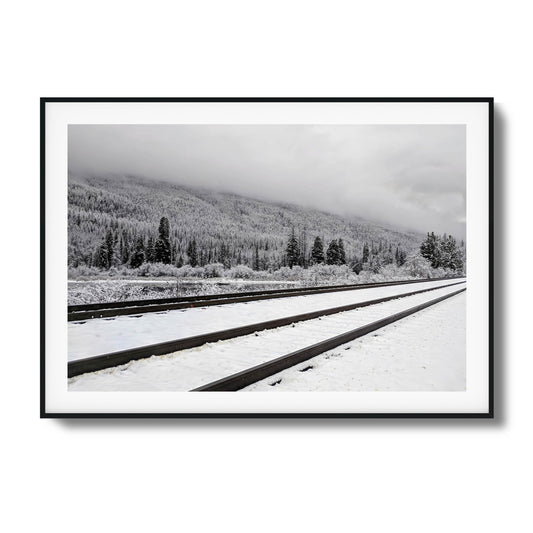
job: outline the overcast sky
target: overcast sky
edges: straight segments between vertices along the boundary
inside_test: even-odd
[[[94,175],[125,174],[169,181],[173,183],[231,192],[259,199],[299,204],[342,215],[354,215],[395,226],[422,232],[432,231],[450,233],[459,238],[465,238],[465,217],[466,127],[462,125],[316,125],[70,125],[69,130],[69,172]]]

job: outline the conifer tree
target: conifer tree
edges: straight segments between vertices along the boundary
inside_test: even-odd
[[[335,265],[339,264],[340,255],[339,252],[339,246],[337,240],[333,240],[329,243],[326,255],[326,260],[327,264],[331,265]]]
[[[108,259],[107,246],[104,239],[104,242],[100,245],[99,245],[95,251],[93,259],[93,265],[98,268],[109,269]]]
[[[441,267],[441,251],[440,247],[439,238],[432,231],[431,234],[427,232],[427,237],[422,243],[420,247],[420,252],[422,256],[430,261],[433,268]]]
[[[299,253],[298,264],[306,269],[308,266],[307,235],[305,228],[300,232],[298,243],[299,247]]]
[[[342,238],[338,238],[338,263],[336,264],[342,265],[346,264],[346,255]]]
[[[189,245],[187,250],[187,254],[189,258],[189,263],[192,267],[196,267],[198,263],[197,248],[196,241],[194,238],[193,240],[189,242]]]
[[[132,268],[137,268],[142,265],[145,259],[144,244],[142,237],[138,236],[136,240],[133,252],[130,259],[130,264]]]
[[[145,253],[145,260],[148,262],[156,262],[155,242],[154,238],[150,236],[147,241]]]
[[[312,264],[317,264],[324,263],[324,253],[323,244],[321,239],[318,235],[314,241],[313,247],[311,253]]]
[[[396,248],[395,257],[395,261],[397,266],[401,266],[405,264],[406,258],[406,252],[397,246]]]
[[[365,241],[363,248],[362,259],[362,263],[367,263],[369,259],[369,248],[367,243]]]
[[[231,260],[229,248],[226,246],[224,242],[222,242],[220,249],[219,257],[219,261],[223,264],[224,268],[228,269],[231,268]]]
[[[291,235],[289,238],[286,249],[286,258],[288,266],[292,269],[293,266],[298,264],[300,256],[300,252],[298,240],[296,240],[294,226],[292,229]]]
[[[105,247],[107,255],[107,268],[113,266],[115,255],[115,239],[113,233],[111,229],[109,229],[106,234],[105,241]]]
[[[171,260],[171,250],[169,238],[169,220],[165,217],[160,218],[159,230],[159,237],[155,244],[155,261],[163,263],[170,264]]]

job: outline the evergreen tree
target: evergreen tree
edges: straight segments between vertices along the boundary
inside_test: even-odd
[[[142,265],[145,259],[144,244],[142,237],[138,236],[136,240],[133,252],[130,259],[130,266],[133,268],[137,268]]]
[[[224,242],[223,241],[220,248],[219,261],[223,264],[224,268],[228,269],[231,268],[231,260],[229,248],[226,246]]]
[[[369,259],[369,248],[367,243],[365,241],[363,248],[362,259],[362,263],[367,263]]]
[[[109,229],[106,234],[105,241],[105,247],[107,254],[107,268],[113,267],[115,256],[115,238],[111,229]]]
[[[180,268],[182,267],[184,263],[183,258],[184,257],[180,254],[177,259],[176,264],[177,267]]]
[[[313,264],[324,263],[324,252],[323,245],[322,241],[318,235],[314,241],[313,247],[311,253],[311,259]]]
[[[166,217],[162,217],[160,221],[159,228],[159,237],[155,244],[155,257],[156,261],[161,263],[170,264],[171,260],[171,248],[169,238],[169,222]]]
[[[338,265],[340,260],[339,246],[337,240],[333,240],[329,243],[326,255],[326,260],[327,264],[332,265]]]
[[[407,254],[406,253],[406,252],[397,246],[396,248],[395,257],[395,261],[397,266],[401,266],[405,264]]]
[[[338,263],[336,264],[342,265],[346,264],[346,255],[342,238],[338,238]]]
[[[422,243],[420,247],[420,252],[422,256],[430,261],[432,267],[435,268],[441,266],[441,256],[440,258],[441,251],[440,247],[439,238],[432,231],[431,234],[427,232],[427,237]]]
[[[253,265],[253,269],[257,271],[257,270],[260,270],[258,245],[256,243],[255,248],[254,258]]]
[[[100,245],[99,245],[95,251],[92,262],[95,267],[100,268],[107,269],[109,268],[108,259],[107,246],[104,239],[104,242]]]
[[[298,243],[299,247],[299,255],[298,264],[304,268],[308,268],[307,237],[306,231],[305,229],[300,232]]]
[[[147,241],[147,243],[145,253],[145,260],[148,262],[155,262],[157,261],[156,256],[155,245],[155,241],[153,237],[149,237]]]
[[[454,270],[462,270],[463,264],[462,251],[457,246],[455,239],[451,235],[446,237],[445,234],[440,242],[440,262],[442,267]]]
[[[122,233],[120,253],[121,261],[123,264],[127,264],[129,260],[129,256],[130,252],[129,247],[129,241],[127,233]]]
[[[286,249],[286,258],[288,266],[292,269],[293,266],[298,264],[300,256],[300,251],[298,241],[295,236],[294,226],[292,229],[291,235],[289,238]]]
[[[196,241],[194,238],[193,240],[189,242],[189,245],[187,249],[187,254],[189,258],[189,263],[192,267],[196,267],[198,263],[197,248]]]

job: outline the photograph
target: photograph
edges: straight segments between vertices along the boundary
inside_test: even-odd
[[[165,414],[169,416],[219,414],[414,415],[491,416],[489,212],[492,102],[488,98],[469,101],[304,101],[222,101],[163,101],[139,102],[72,99],[42,99],[43,186],[50,201],[64,204],[46,219],[46,327],[56,343],[42,354],[44,414]],[[478,213],[467,204],[477,199]]]

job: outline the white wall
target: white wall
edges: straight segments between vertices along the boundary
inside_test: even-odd
[[[530,504],[532,465],[532,394],[533,356],[528,337],[530,288],[520,282],[532,263],[530,231],[532,181],[531,166],[532,140],[531,21],[526,2],[339,2],[133,2],[94,1],[90,2],[14,2],[2,9],[1,156],[3,236],[2,295],[11,308],[5,313],[1,382],[4,433],[1,477],[7,492],[0,521],[10,523],[6,531],[300,531],[524,531],[531,527]],[[38,259],[39,96],[495,96],[497,104],[497,186],[498,262],[497,419],[493,421],[115,421],[59,421],[39,419]],[[33,258],[33,264],[14,259],[20,252]]]

